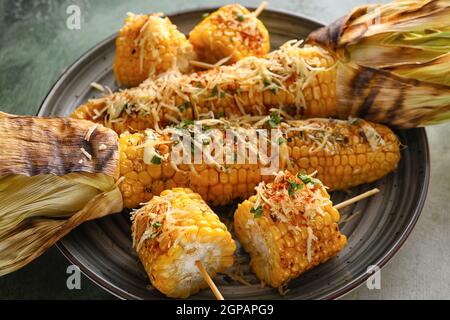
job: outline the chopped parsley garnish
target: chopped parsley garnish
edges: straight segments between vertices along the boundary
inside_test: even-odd
[[[151,160],[151,163],[154,164],[158,165],[161,164],[161,157],[160,157],[156,155],[155,154]]]
[[[234,12],[233,12],[236,17],[237,20],[241,22],[243,22],[245,19],[244,15],[241,13],[236,11]]]
[[[302,181],[305,185],[310,184],[317,184],[321,183],[320,180],[313,178],[305,174],[300,174],[299,173],[298,178],[302,180]]]
[[[266,87],[270,85],[271,83],[271,82],[268,78],[264,78],[263,81],[264,86]]]
[[[153,228],[157,229],[157,228],[161,227],[162,224],[158,221],[154,223],[153,222],[153,226],[152,224]]]
[[[210,139],[203,139],[202,144],[205,146],[209,145],[211,143]]]
[[[185,129],[189,127],[190,125],[194,125],[194,121],[189,119],[184,119],[182,123],[177,126],[178,129]]]
[[[222,111],[221,111],[217,113],[216,116],[218,118],[223,118],[225,115],[226,114]]]
[[[202,14],[202,18],[205,18],[209,16],[211,14],[207,12]]]
[[[217,86],[214,86],[214,87],[211,92],[211,96],[217,96],[218,94],[218,90]]]
[[[283,137],[279,137],[277,141],[278,145],[280,145],[286,142],[286,141]]]
[[[267,122],[268,125],[272,128],[277,128],[281,122],[282,119],[279,113],[275,112],[272,112],[270,116],[270,118]]]
[[[191,106],[190,102],[186,101],[188,102],[182,103],[182,104],[178,106],[178,109],[181,111],[179,112],[184,112],[186,109],[191,107]]]
[[[287,181],[289,185],[288,190],[288,191],[289,196],[292,196],[295,192],[297,190],[301,190],[303,187],[303,185],[294,181],[288,180]]]
[[[263,212],[263,208],[261,205],[255,208],[256,207],[253,207],[251,208],[250,212],[253,213],[255,218],[260,218],[262,216]]]
[[[225,93],[226,92],[222,91],[220,93],[220,98],[224,98],[225,97]]]

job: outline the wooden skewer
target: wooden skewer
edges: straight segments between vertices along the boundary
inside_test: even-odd
[[[196,261],[195,263],[200,272],[204,279],[207,283],[215,296],[217,300],[225,300],[213,281],[207,272],[203,265],[200,261]]]
[[[261,13],[263,11],[267,8],[268,3],[267,1],[263,1],[258,7],[252,14],[256,17],[258,17]]]
[[[380,192],[381,191],[377,188],[375,188],[373,189],[368,191],[364,193],[347,200],[344,201],[334,206],[334,208],[338,210],[348,206],[361,200],[367,198],[376,194]]]

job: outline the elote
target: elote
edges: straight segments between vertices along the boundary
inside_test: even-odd
[[[168,17],[164,18],[157,15],[137,15],[129,13],[124,25],[120,31],[116,41],[116,47],[115,58],[113,68],[116,80],[120,84],[127,87],[134,87],[138,85],[148,78],[162,73],[173,68],[180,70],[180,72],[187,73],[193,71],[188,61],[196,59],[196,55],[191,44],[182,33],[178,31],[176,26],[172,24]]]
[[[136,88],[119,92],[91,101],[75,110],[72,117],[92,120],[113,128],[118,133],[128,130],[132,131],[179,122],[183,119],[197,119],[207,113],[213,113],[217,118],[247,115],[267,115],[270,108],[281,108],[290,115],[315,116],[320,117],[337,115],[335,91],[336,81],[336,61],[323,50],[317,47],[308,46],[300,48],[301,42],[291,41],[282,46],[279,50],[272,52],[265,58],[248,57],[231,66],[223,66],[207,71],[184,75],[176,71],[163,74],[156,79],[149,79]]]
[[[347,242],[346,236],[340,233],[338,224],[340,217],[339,212],[335,209],[323,184],[317,179],[311,176],[302,174],[294,175],[288,172],[279,172],[272,184],[260,183],[256,189],[256,194],[239,205],[234,215],[234,227],[238,240],[251,257],[250,266],[260,280],[264,283],[276,288],[283,287],[291,280],[297,277],[304,272],[328,260],[340,252]]]
[[[206,16],[205,19],[192,30],[189,35],[189,41],[191,42],[200,61],[212,64],[214,64],[225,58],[229,58],[226,63],[232,64],[245,57],[251,56],[264,57],[270,50],[270,46],[269,33],[261,21],[252,13],[244,7],[238,4],[231,4],[220,8],[220,9]]]
[[[179,188],[174,188],[170,190],[166,190],[159,196],[154,198],[142,208],[134,212],[132,216],[132,233],[133,245],[154,287],[169,297],[176,298],[185,298],[208,286],[194,263],[200,261],[211,277],[233,265],[233,255],[236,249],[236,245],[226,227],[198,194],[189,189]]]
[[[193,135],[193,140],[186,148],[174,134],[176,128],[167,128],[160,133],[150,129],[143,133],[125,133],[120,136],[120,174],[123,178],[120,187],[124,200],[124,207],[135,208],[165,190],[175,187],[188,187],[199,193],[205,201],[214,205],[228,204],[239,198],[244,199],[252,195],[255,187],[262,180],[269,181],[274,178],[269,175],[262,175],[262,170],[271,166],[259,153],[256,161],[250,162],[250,150],[259,150],[258,140],[253,149],[251,144],[239,145],[239,138],[230,144],[226,144],[226,129],[240,134],[241,141],[255,133],[255,127],[244,128],[244,124],[228,127],[223,125],[224,120],[204,120],[199,122],[204,124],[206,133],[195,135],[195,124],[187,121],[182,127]],[[393,132],[385,126],[360,120],[347,121],[319,119],[301,120],[282,123],[276,115],[259,120],[263,125],[280,126],[279,137],[271,137],[269,132],[267,146],[274,141],[279,148],[277,154],[280,170],[288,169],[294,172],[303,171],[310,174],[317,170],[317,177],[323,181],[325,185],[333,190],[340,190],[375,181],[395,170],[400,159],[399,140]],[[175,147],[187,154],[199,149],[204,152],[202,160],[195,164],[193,156],[187,163],[176,164],[173,158]],[[225,151],[221,159],[207,156],[212,147],[214,141],[222,143]],[[247,158],[239,163],[238,154],[248,149]]]

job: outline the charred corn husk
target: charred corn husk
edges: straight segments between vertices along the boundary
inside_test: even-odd
[[[93,120],[113,128],[119,133],[128,130],[134,131],[155,126],[164,126],[171,123],[177,123],[182,119],[197,119],[206,113],[214,114],[217,118],[247,115],[267,115],[270,108],[281,108],[286,112],[294,116],[314,117],[333,116],[337,114],[335,101],[336,73],[335,60],[320,48],[308,46],[301,48],[301,42],[291,41],[282,46],[280,50],[270,53],[267,58],[248,57],[231,66],[224,66],[208,71],[185,75],[178,72],[169,72],[156,79],[148,79],[138,88],[130,89],[90,101],[76,110],[72,116],[76,118]]]
[[[231,4],[223,7],[209,15],[189,33],[189,40],[192,44],[200,61],[214,64],[223,59],[229,57],[228,63],[234,63],[243,58],[249,56],[264,57],[270,50],[270,46],[269,33],[261,21],[251,12],[239,4]]]
[[[347,243],[346,236],[340,233],[338,224],[340,217],[339,212],[334,208],[329,195],[320,181],[308,175],[294,175],[287,172],[280,172],[272,183],[258,185],[256,194],[239,205],[234,215],[234,226],[237,237],[244,248],[251,256],[250,266],[260,280],[273,287],[281,287],[304,272],[328,260],[337,254]]]
[[[226,227],[198,194],[189,189],[175,188],[171,190],[165,190],[159,197],[155,197],[142,208],[135,212],[132,217],[132,228],[133,246],[137,252],[153,286],[169,297],[176,298],[185,298],[208,286],[194,263],[200,261],[211,277],[231,266],[233,262],[233,257],[236,247],[235,243]]]
[[[351,121],[311,119],[279,123],[279,119],[275,115],[258,121],[264,125],[280,125],[280,130],[269,134],[263,140],[274,149],[261,148],[263,142],[259,140],[246,144],[247,137],[255,137],[256,132],[254,127],[246,127],[241,123],[239,127],[229,126],[222,120],[208,120],[198,121],[208,128],[204,133],[197,133],[193,124],[183,125],[192,137],[192,142],[186,146],[185,142],[181,142],[174,128],[168,128],[160,133],[150,129],[143,133],[125,133],[120,136],[120,175],[125,178],[120,185],[126,207],[133,208],[172,187],[190,187],[209,203],[216,205],[228,204],[237,199],[246,199],[254,193],[254,187],[262,180],[269,181],[273,178],[272,173],[279,170],[288,169],[294,172],[303,171],[307,173],[317,172],[317,177],[333,190],[346,189],[360,184],[373,182],[395,170],[400,159],[399,142],[394,133],[388,128],[382,125],[356,120]],[[173,155],[179,155],[179,159],[187,155],[189,160],[182,163],[175,161]],[[239,137],[230,144],[226,137],[231,133]],[[196,163],[194,152],[200,150],[204,153]],[[265,174],[274,163],[278,167]],[[263,154],[266,150],[269,157],[265,159]],[[216,148],[216,143],[222,151]]]
[[[148,78],[164,72],[172,68],[176,68],[183,72],[192,72],[189,62],[191,60],[196,59],[196,55],[191,44],[182,33],[178,31],[176,26],[172,24],[169,18],[165,18],[154,15],[139,15],[129,14],[116,40],[116,46],[115,59],[113,68],[116,79],[119,84],[129,87],[135,87]]]
[[[446,0],[401,0],[383,5],[366,5],[355,9],[346,16],[332,24],[311,34],[308,40],[309,43],[321,46],[336,56],[340,63],[337,71],[337,95],[338,117],[355,116],[377,122],[385,123],[401,128],[409,128],[442,122],[450,117],[450,79],[449,75],[450,65],[450,2]]]
[[[17,270],[36,258],[74,228],[85,221],[122,211],[122,196],[115,183],[118,177],[119,155],[117,135],[111,130],[87,121],[75,121],[71,119],[56,119],[13,116],[0,113],[0,129],[2,136],[0,143],[0,207],[0,276]]]

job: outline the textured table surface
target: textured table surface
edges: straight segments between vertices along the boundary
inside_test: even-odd
[[[169,1],[127,0],[0,0],[0,110],[17,114],[35,114],[40,103],[63,70],[88,49],[120,28],[126,12],[146,13],[151,12],[173,13],[179,10],[226,4],[226,1],[174,0]],[[349,294],[344,299],[450,299],[450,215],[449,211],[450,151],[450,124],[427,128],[431,151],[431,182],[427,199],[422,215],[415,229],[401,250],[381,272],[381,290],[370,290],[364,285]],[[68,290],[66,286],[66,269],[69,263],[56,248],[52,248],[40,258],[18,272],[0,278],[0,298],[6,299],[23,298],[49,298],[72,299],[82,298],[107,299],[114,298],[84,277],[81,282],[81,290]],[[270,2],[270,7],[301,14],[328,23],[343,15],[354,6],[362,4],[367,0],[278,0]],[[66,25],[67,16],[66,9],[73,3],[81,8],[81,30],[69,30]],[[260,1],[241,1],[243,5],[257,6]]]

